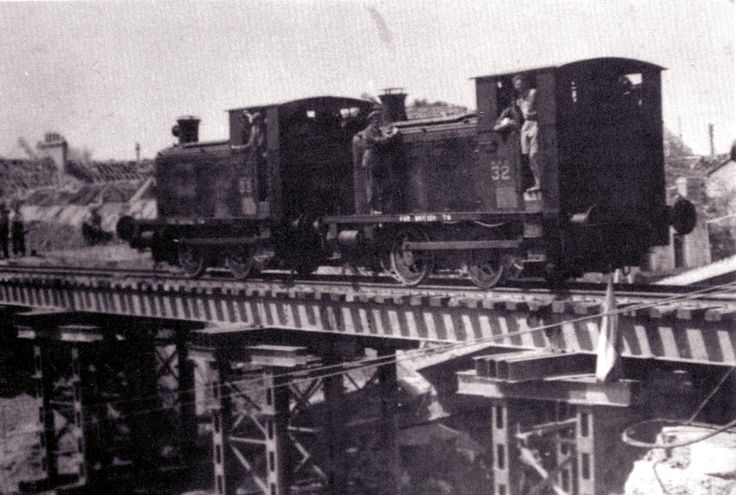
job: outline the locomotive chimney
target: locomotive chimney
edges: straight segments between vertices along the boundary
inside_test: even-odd
[[[403,88],[385,88],[383,93],[379,97],[382,103],[382,121],[386,123],[402,121],[406,121],[407,117],[405,104],[406,94]]]
[[[172,134],[179,138],[179,144],[195,143],[198,142],[198,131],[200,120],[198,117],[188,115],[190,116],[183,116],[177,119],[177,125],[172,130]]]

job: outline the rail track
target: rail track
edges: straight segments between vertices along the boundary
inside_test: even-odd
[[[380,274],[325,272],[301,277],[288,271],[268,270],[245,281],[233,279],[227,270],[211,269],[201,278],[192,279],[174,271],[143,268],[85,267],[74,265],[0,265],[0,277],[18,277],[38,276],[45,279],[83,279],[122,280],[132,282],[186,285],[199,285],[209,288],[220,286],[235,288],[249,287],[272,290],[301,290],[310,289],[316,292],[377,294],[389,296],[424,295],[435,296],[452,296],[476,299],[482,299],[490,295],[518,299],[546,299],[579,301],[589,299],[601,299],[606,289],[606,283],[571,281],[562,288],[552,289],[543,279],[524,279],[512,281],[490,290],[479,289],[468,280],[460,277],[442,276],[431,277],[419,287],[405,287],[398,285],[390,276]],[[697,286],[665,286],[664,285],[640,284],[616,284],[615,289],[619,303],[654,301],[682,295],[706,288]],[[736,291],[715,291],[698,299],[698,304],[736,304]]]

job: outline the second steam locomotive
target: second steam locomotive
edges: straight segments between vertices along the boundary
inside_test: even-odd
[[[672,207],[666,206],[661,107],[661,67],[642,61],[619,58],[600,58],[475,78],[477,113],[462,116],[406,121],[404,94],[383,94],[382,121],[398,129],[397,137],[381,146],[370,171],[354,155],[356,134],[366,127],[374,104],[364,100],[328,96],[229,110],[230,137],[222,142],[198,142],[198,119],[183,117],[175,128],[179,143],[158,153],[155,168],[158,219],[143,221],[124,216],[118,223],[117,234],[136,248],[151,248],[154,259],[180,266],[188,276],[200,276],[208,266],[225,266],[240,280],[261,269],[284,268],[308,275],[322,265],[339,263],[385,271],[405,285],[417,285],[433,272],[459,271],[468,275],[476,285],[486,289],[523,273],[543,274],[556,281],[585,272],[604,272],[614,268],[637,265],[652,246],[667,245],[671,224],[682,235],[693,229],[694,207],[682,199]],[[526,191],[530,175],[521,153],[518,127],[497,127],[499,116],[514,103],[513,75],[522,74],[536,93],[539,189]]]

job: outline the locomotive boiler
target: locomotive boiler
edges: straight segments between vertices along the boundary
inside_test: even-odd
[[[660,66],[624,58],[601,58],[531,69],[509,71],[475,78],[477,113],[446,118],[406,121],[402,94],[384,95],[384,123],[398,128],[400,138],[381,152],[370,180],[381,181],[381,209],[372,211],[366,207],[366,172],[354,157],[354,135],[366,126],[373,103],[353,98],[316,97],[263,106],[229,110],[230,137],[224,141],[202,143],[197,140],[198,119],[180,118],[176,131],[180,142],[158,154],[155,169],[159,219],[148,221],[121,218],[117,234],[135,247],[151,249],[155,260],[178,265],[190,276],[200,276],[208,266],[227,266],[236,278],[246,278],[256,270],[277,267],[306,274],[325,264],[345,263],[388,272],[404,285],[417,285],[433,272],[464,272],[480,287],[487,288],[524,273],[542,273],[554,282],[585,272],[637,265],[652,246],[668,244],[670,226],[685,235],[695,224],[694,207],[684,199],[668,208],[665,195]],[[536,91],[541,188],[528,192],[529,170],[520,151],[518,128],[494,129],[500,113],[516,101],[511,77],[522,73]]]

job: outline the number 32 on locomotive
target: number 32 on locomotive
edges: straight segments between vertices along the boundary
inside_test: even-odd
[[[497,158],[492,158],[490,161],[490,165],[491,179],[494,181],[506,181],[512,179],[511,172],[511,167],[505,157],[499,157]]]

